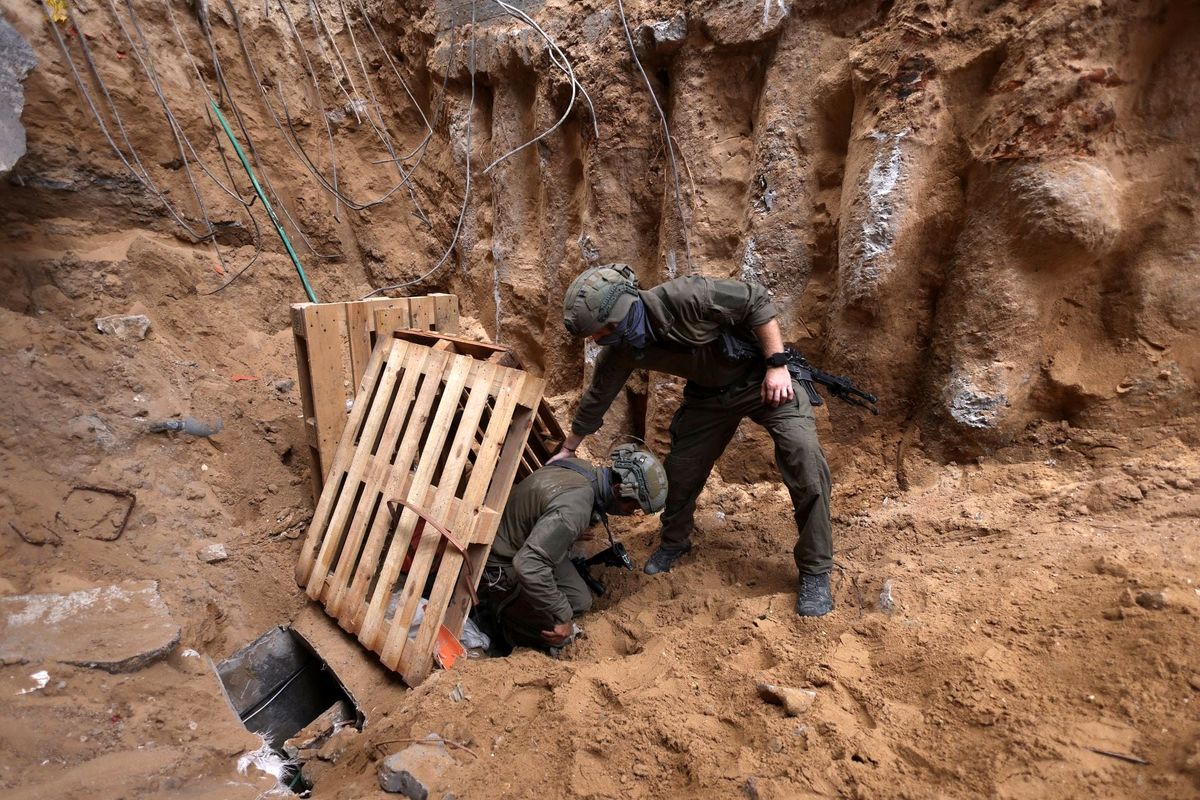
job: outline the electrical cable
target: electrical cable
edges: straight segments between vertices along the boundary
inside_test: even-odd
[[[417,150],[422,150],[422,156],[425,147],[433,135],[433,128],[429,120],[424,113],[409,86],[398,70],[391,56],[374,26],[367,11],[363,0],[357,0],[360,14],[366,23],[389,66],[420,116],[427,130],[425,137],[419,145],[407,156],[401,160],[406,160],[416,154]],[[454,35],[452,32],[451,50],[453,50],[454,42]],[[444,82],[443,87],[443,95],[445,86]]]
[[[674,195],[685,246],[685,251],[689,272],[694,271],[687,222],[684,214],[679,185],[679,176],[672,137],[670,133],[665,113],[642,65],[636,51],[625,13],[622,0],[616,0],[626,39],[633,61],[641,75],[651,96],[658,113],[666,141],[670,162],[674,187]]]
[[[563,124],[570,114],[574,105],[577,91],[584,87],[576,80],[573,68],[561,49],[538,24],[522,11],[501,0],[493,0],[511,15],[525,21],[537,31],[547,43],[547,50],[553,63],[565,72],[571,84],[571,97],[567,107],[562,116],[549,128],[537,136],[502,155],[484,168],[483,173],[487,174],[490,170],[502,161],[543,139]],[[592,119],[597,139],[599,134],[593,107]],[[589,107],[592,104],[588,98]]]
[[[198,23],[208,45],[215,75],[222,94],[233,113],[244,138],[252,160],[263,180],[267,193],[274,197],[283,215],[291,224],[305,245],[314,256],[326,260],[332,260],[339,257],[335,254],[326,255],[318,251],[288,210],[287,205],[281,201],[270,180],[269,175],[258,155],[257,151],[238,106],[226,81],[207,16],[207,8],[203,0],[199,0],[195,6]],[[239,23],[236,11],[227,1],[227,6],[233,14],[235,23]],[[240,23],[234,29],[241,39]],[[210,106],[216,106],[215,101],[210,100]]]
[[[69,22],[77,33],[83,55],[93,79],[110,104],[110,111],[131,151],[128,158],[113,137],[94,99],[76,65],[54,19],[52,11],[44,1],[41,5],[56,42],[72,74],[77,88],[92,114],[102,134],[120,160],[138,182],[163,205],[167,211],[176,221],[196,242],[203,241],[205,237],[198,234],[185,222],[174,207],[158,189],[129,141],[111,98],[92,60],[86,45],[86,39],[76,24],[69,4],[66,8]],[[130,157],[136,162],[141,172],[129,161]]]
[[[295,132],[281,87],[276,86],[280,89],[281,101],[292,137],[284,137],[293,145],[293,151],[303,162],[320,185],[354,210],[364,210],[384,203],[397,191],[411,182],[411,171],[407,175],[400,169],[402,179],[380,196],[367,202],[360,202],[350,198],[329,182],[312,161]],[[280,0],[280,5],[298,47],[302,52],[309,76],[313,83],[318,95],[318,100],[323,109],[323,99],[316,76],[299,33],[285,4]],[[263,101],[278,126],[282,129],[282,124],[266,96],[243,38],[242,41],[243,54],[263,97]]]
[[[470,99],[467,112],[466,129],[465,170],[465,184],[462,205],[452,239],[439,261],[421,276],[415,279],[378,288],[359,299],[364,300],[383,292],[402,288],[422,282],[436,271],[447,261],[457,242],[464,221],[471,188],[471,150],[473,115],[476,86],[476,0],[472,0],[471,39],[469,62],[469,71],[471,78]],[[447,72],[451,69],[448,63]]]

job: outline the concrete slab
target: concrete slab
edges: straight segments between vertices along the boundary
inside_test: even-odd
[[[158,593],[156,581],[128,581],[118,584],[64,594],[35,594],[0,597],[0,664],[52,661],[102,669],[114,673],[135,671],[170,653],[179,643],[180,629]]]

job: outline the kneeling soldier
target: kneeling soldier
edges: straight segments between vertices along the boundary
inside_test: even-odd
[[[594,522],[605,521],[608,514],[630,515],[639,509],[649,515],[662,510],[668,493],[665,469],[651,453],[631,445],[621,445],[610,453],[611,466],[597,467],[579,458],[565,458],[540,468],[515,487],[507,501],[480,586],[480,599],[485,613],[512,646],[557,647],[572,639],[574,618],[590,609],[593,595],[569,556],[571,548]]]

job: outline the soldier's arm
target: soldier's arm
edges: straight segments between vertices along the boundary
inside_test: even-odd
[[[590,521],[592,502],[592,491],[590,486],[562,493],[538,520],[524,544],[514,557],[513,564],[517,578],[532,606],[549,614],[558,625],[573,619],[573,612],[567,597],[559,590],[554,574],[555,566],[567,558],[570,548],[586,529]]]
[[[563,446],[553,460],[574,455],[574,451],[585,438],[600,428],[605,414],[615,398],[624,386],[633,370],[632,361],[613,348],[605,347],[599,352],[590,385],[581,398],[572,422],[570,431]]]
[[[768,367],[761,388],[761,397],[763,402],[772,407],[777,407],[783,403],[791,401],[794,395],[791,375],[786,365],[774,367]],[[754,332],[759,341],[761,349],[766,357],[784,351],[781,331],[777,319],[772,319],[767,322],[755,327]]]

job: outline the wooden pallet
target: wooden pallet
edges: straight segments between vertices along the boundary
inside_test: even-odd
[[[430,347],[392,337],[381,339],[373,353],[335,455],[296,569],[297,582],[345,629],[414,687],[428,675],[440,626],[459,636],[508,497],[524,455],[545,382],[523,371],[450,352],[448,346]],[[423,593],[430,598],[416,639],[408,639],[409,627]],[[394,592],[398,599],[393,617],[386,614]]]
[[[398,330],[391,333],[394,337],[434,347],[445,348],[455,353],[517,369],[524,370],[524,365],[516,354],[510,349],[501,345],[461,338],[443,333],[412,330]],[[557,451],[566,437],[551,408],[544,399],[539,404],[532,431],[517,476],[518,482],[543,465]]]
[[[359,386],[378,336],[402,328],[429,329],[452,334],[459,331],[458,299],[453,294],[435,294],[427,296],[404,298],[380,298],[357,302],[292,305],[292,318],[300,387],[310,459],[314,499],[319,496],[347,419],[347,408]]]

